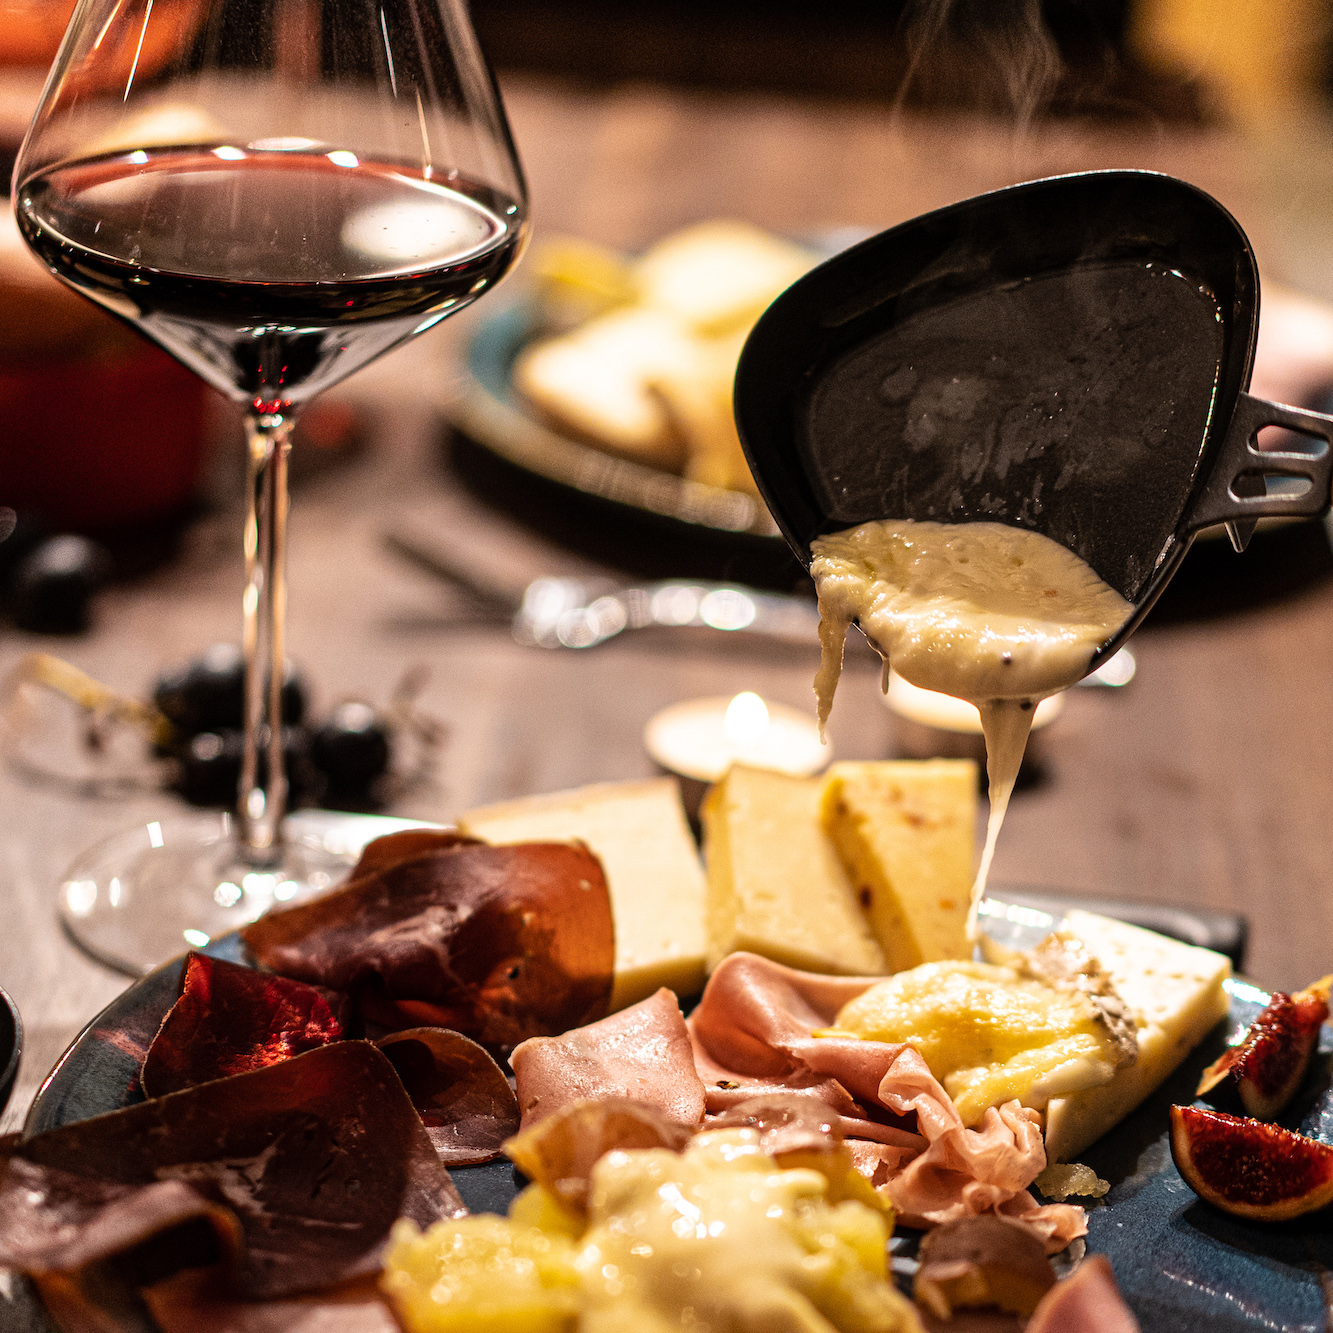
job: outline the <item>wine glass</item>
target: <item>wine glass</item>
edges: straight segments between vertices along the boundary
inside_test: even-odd
[[[348,830],[347,820],[287,820],[280,697],[283,674],[288,451],[294,415],[314,394],[480,297],[512,267],[526,236],[526,188],[496,86],[470,27],[465,0],[79,0],[16,164],[13,193],[18,224],[32,250],[67,284],[129,322],[246,410],[248,447],[243,618],[245,740],[236,814],[164,817],[112,838],[76,860],[61,886],[61,918],[78,943],[105,962],[135,973],[252,919],[275,902],[291,901],[333,883],[377,826]]]

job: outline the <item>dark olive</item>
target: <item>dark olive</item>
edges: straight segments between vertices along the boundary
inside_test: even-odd
[[[43,634],[78,634],[88,629],[92,597],[105,581],[110,571],[110,558],[104,548],[87,538],[76,535],[62,535],[42,541],[17,563],[10,584],[11,607],[15,622],[21,629]]]
[[[243,732],[238,729],[225,729],[217,732],[202,732],[190,737],[181,750],[175,786],[180,795],[191,804],[234,809],[237,801],[243,753]],[[294,806],[312,794],[318,780],[310,761],[310,736],[303,727],[283,728],[284,760],[288,782],[288,804]],[[261,728],[258,775],[261,786],[267,779],[267,728]]]
[[[241,648],[229,642],[211,645],[200,657],[183,666],[169,669],[158,677],[154,691],[154,703],[184,736],[242,727],[244,711],[244,660]],[[282,690],[282,718],[284,725],[298,725],[304,717],[306,702],[305,686],[299,674],[288,662]]]
[[[390,737],[388,729],[372,707],[360,701],[350,701],[339,705],[311,735],[311,760],[327,779],[325,803],[345,802],[358,803],[366,800],[375,781],[387,771],[390,758]]]

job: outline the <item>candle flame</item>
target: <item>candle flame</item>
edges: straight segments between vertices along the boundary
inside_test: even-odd
[[[767,705],[759,695],[751,691],[745,691],[732,697],[724,716],[724,732],[728,741],[739,751],[749,749],[755,746],[769,726],[770,720]]]

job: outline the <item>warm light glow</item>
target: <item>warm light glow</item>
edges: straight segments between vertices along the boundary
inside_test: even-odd
[[[769,712],[764,700],[755,692],[747,691],[738,694],[731,699],[724,716],[724,731],[728,740],[738,752],[749,750],[759,742],[769,725]]]
[[[221,160],[230,161],[243,160],[246,156],[245,150],[232,146],[221,146],[212,150],[212,154]]]
[[[335,165],[347,168],[354,168],[359,166],[359,159],[354,153],[344,150],[335,150],[326,155],[329,161]]]

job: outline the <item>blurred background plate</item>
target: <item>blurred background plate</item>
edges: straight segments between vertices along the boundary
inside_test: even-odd
[[[511,377],[516,356],[539,329],[534,307],[521,302],[497,313],[479,327],[466,352],[462,386],[441,404],[447,419],[468,439],[518,468],[587,496],[713,532],[765,538],[780,544],[776,526],[764,506],[751,495],[693,481],[616,456],[558,432],[539,418],[515,391]]]

